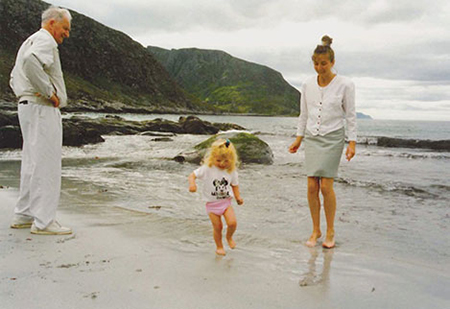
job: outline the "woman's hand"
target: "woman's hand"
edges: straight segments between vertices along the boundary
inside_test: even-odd
[[[296,140],[290,145],[289,150],[290,153],[296,153],[300,146],[303,138],[302,136],[297,136]]]
[[[238,205],[242,205],[244,202],[243,198],[239,197],[235,199],[237,200],[236,201]]]
[[[347,161],[349,161],[355,156],[356,150],[356,142],[354,141],[350,141],[346,151],[346,157]]]
[[[192,192],[196,192],[197,191],[197,187],[196,184],[190,184],[189,187],[189,191]]]

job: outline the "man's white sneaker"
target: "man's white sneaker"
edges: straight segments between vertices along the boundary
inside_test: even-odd
[[[44,229],[39,229],[35,226],[34,222],[31,227],[31,232],[32,234],[45,235],[65,235],[72,234],[72,230],[70,228],[61,226],[56,220],[54,220]]]
[[[20,229],[29,228],[31,227],[34,220],[34,218],[32,217],[27,216],[23,215],[15,214],[12,220],[10,227],[16,229]]]

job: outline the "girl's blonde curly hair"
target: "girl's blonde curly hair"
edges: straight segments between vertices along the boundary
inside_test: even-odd
[[[204,159],[204,163],[208,165],[208,167],[213,167],[214,161],[218,158],[228,159],[230,162],[230,167],[226,170],[230,173],[235,170],[238,163],[238,158],[236,150],[233,144],[227,139],[218,139],[211,145]]]

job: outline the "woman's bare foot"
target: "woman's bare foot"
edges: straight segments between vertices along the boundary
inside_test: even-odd
[[[227,241],[229,245],[230,248],[233,249],[237,246],[236,245],[235,241],[231,238],[229,239],[227,239]]]
[[[334,230],[332,231],[327,231],[327,234],[325,239],[322,244],[322,247],[328,249],[334,248],[335,246],[334,234]]]
[[[217,248],[216,250],[216,254],[218,255],[225,256],[226,254],[225,250],[222,248]]]
[[[309,239],[306,243],[306,247],[307,246],[311,248],[315,246],[317,242],[317,238],[318,240],[322,235],[320,231],[318,232],[313,232]]]

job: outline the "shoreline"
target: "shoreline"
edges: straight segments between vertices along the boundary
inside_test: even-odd
[[[61,109],[61,113],[96,113],[119,114],[155,114],[190,115],[225,116],[236,116],[259,117],[284,117],[297,118],[299,113],[291,114],[270,114],[248,113],[218,112],[220,111],[191,110],[159,109],[153,109],[149,107],[130,106],[126,106],[126,108],[103,107],[95,109],[93,106],[92,108],[86,107],[76,107],[77,103],[72,102],[65,108]],[[13,111],[17,110],[17,103],[8,101],[0,101],[0,106],[5,110]],[[358,112],[359,117],[356,118],[360,119],[373,120],[371,116],[363,114]],[[75,105],[73,108],[70,104]]]
[[[9,172],[17,176],[1,179],[3,187],[0,191],[0,257],[3,267],[0,278],[0,300],[4,309],[29,307],[66,308],[211,308],[214,304],[220,308],[296,308],[300,307],[311,308],[407,308],[444,308],[450,305],[449,289],[450,277],[435,267],[394,259],[389,254],[385,257],[372,255],[370,247],[362,244],[355,251],[343,243],[330,251],[317,247],[309,249],[299,241],[290,244],[290,249],[265,248],[259,244],[240,246],[238,227],[237,235],[238,247],[234,250],[228,249],[225,257],[216,257],[208,221],[200,230],[201,244],[196,241],[198,235],[185,235],[185,231],[176,229],[182,216],[161,222],[158,213],[127,210],[115,197],[84,195],[82,184],[64,184],[57,218],[62,224],[73,228],[74,235],[56,236],[31,235],[29,230],[10,229],[9,224],[18,192],[18,171],[16,167]],[[359,244],[358,234],[352,240]],[[239,224],[252,224],[241,220]]]

